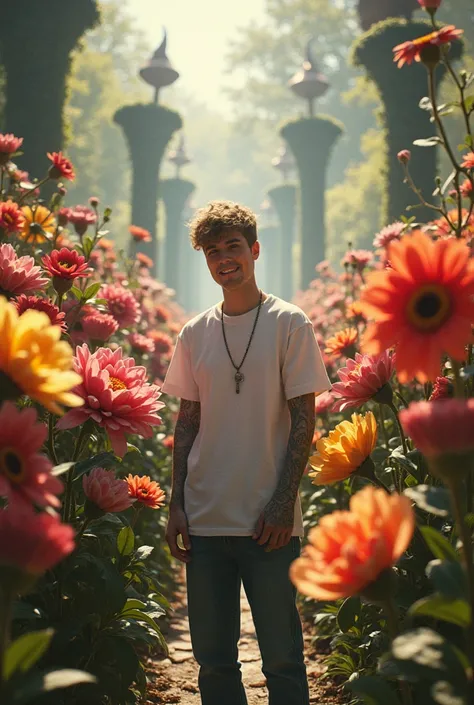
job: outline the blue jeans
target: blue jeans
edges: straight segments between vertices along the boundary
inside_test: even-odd
[[[192,559],[186,566],[190,631],[194,655],[200,666],[199,685],[203,705],[248,705],[242,682],[237,645],[240,634],[240,590],[243,583],[252,614],[262,659],[262,670],[266,678],[270,705],[309,705],[309,695],[303,653],[303,641],[301,625],[295,602],[296,592],[288,577],[289,565],[300,554],[300,539],[294,536],[286,547],[268,552],[250,537],[207,537],[191,536]]]

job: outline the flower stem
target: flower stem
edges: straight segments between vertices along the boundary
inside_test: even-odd
[[[49,431],[48,436],[47,445],[49,452],[50,457],[52,461],[56,465],[58,465],[58,461],[55,449],[54,440],[54,416],[52,412],[49,415],[48,427]]]
[[[389,406],[389,407],[394,415],[399,431],[404,453],[406,456],[408,453],[408,447],[406,439],[404,433],[403,428],[400,422],[398,411],[394,404],[393,405],[393,401]]]
[[[75,466],[74,465],[67,471],[66,482],[66,487],[63,508],[63,520],[68,523],[71,519],[70,515],[72,506],[72,489],[73,491],[72,482],[73,484]],[[81,428],[81,430],[77,439],[72,459],[73,464],[77,461],[81,453],[83,442],[88,432],[88,424],[84,424]]]
[[[469,603],[471,607],[471,617],[469,625],[466,629],[466,638],[468,657],[471,665],[471,669],[474,675],[474,567],[472,557],[472,539],[470,531],[464,519],[463,502],[463,488],[462,483],[454,479],[448,485],[451,495],[454,516],[458,531],[458,534],[462,542],[464,560],[467,577],[469,596]],[[471,689],[474,691],[474,682]]]
[[[461,377],[460,372],[460,366],[459,362],[451,358],[452,369],[454,376],[454,387],[455,397],[461,399],[465,398],[465,390],[464,383]]]
[[[387,450],[389,450],[389,441],[388,434],[387,430],[385,426],[385,419],[383,409],[383,404],[379,404],[378,406],[379,408],[380,422],[384,439],[384,443]]]
[[[18,200],[18,204],[20,205],[27,196],[33,193],[34,193],[35,190],[39,188],[50,179],[49,175],[47,175],[30,189],[25,189],[23,193]]]
[[[398,610],[391,595],[383,604],[383,605],[387,620],[387,627],[390,638],[392,641],[400,634],[400,623]],[[399,681],[399,685],[404,705],[413,705],[411,690],[409,684],[404,681]]]
[[[10,588],[5,585],[0,588],[0,672],[0,697],[3,693],[5,684],[3,676],[6,651],[9,645],[10,639],[10,628],[12,616],[13,599],[14,595]]]

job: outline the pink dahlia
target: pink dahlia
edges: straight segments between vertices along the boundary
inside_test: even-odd
[[[38,576],[57,564],[73,551],[75,547],[73,528],[67,524],[62,524],[58,516],[49,514],[44,512],[39,514],[29,507],[10,507],[0,512],[0,566],[17,568],[22,572],[32,576]]]
[[[83,317],[81,322],[83,331],[89,340],[99,342],[105,342],[118,330],[119,326],[114,317],[109,314],[105,314],[98,312],[93,313]]]
[[[128,487],[124,480],[116,478],[114,471],[97,467],[88,474],[83,476],[82,485],[87,500],[95,506],[91,514],[97,514],[109,512],[120,512],[129,508],[133,504],[129,496]],[[96,512],[97,508],[101,512]]]
[[[75,207],[68,209],[68,221],[73,224],[76,232],[80,235],[84,235],[90,225],[95,224],[97,220],[97,214],[92,210],[86,206],[80,205],[75,206]]]
[[[450,379],[444,376],[440,376],[436,378],[434,383],[432,392],[429,398],[429,401],[437,401],[447,399],[453,397],[454,391],[454,387]]]
[[[383,228],[375,237],[372,245],[376,248],[387,248],[390,242],[394,240],[399,240],[406,225],[402,222],[395,222]]]
[[[7,401],[0,407],[0,496],[7,497],[9,504],[29,504],[33,503],[43,506],[60,506],[60,502],[56,495],[60,494],[64,487],[60,480],[51,474],[52,465],[46,456],[39,452],[48,435],[46,424],[37,423],[37,413],[35,409],[30,407],[19,411],[13,403]]]
[[[22,315],[26,310],[31,309],[42,311],[47,314],[50,319],[52,325],[56,325],[60,326],[62,331],[66,333],[67,327],[65,320],[66,313],[60,310],[50,299],[46,299],[38,296],[28,295],[21,294],[17,299],[12,302],[17,308],[19,315]]]
[[[434,457],[446,454],[461,453],[474,450],[474,398],[468,399],[453,398],[437,404],[424,401],[412,403],[408,408],[400,411],[400,419],[404,429],[412,439],[418,449],[427,457]]]
[[[359,353],[355,353],[355,359],[346,359],[347,366],[339,369],[337,373],[341,381],[333,384],[332,391],[336,399],[332,411],[342,411],[348,408],[360,406],[373,398],[377,401],[391,401],[392,394],[389,382],[394,370],[395,356],[387,350],[379,355],[363,355]]]
[[[41,268],[35,264],[33,257],[27,256],[18,257],[13,247],[9,244],[4,244],[0,246],[0,294],[17,295],[31,291],[40,289],[50,281],[44,277]]]
[[[128,336],[128,341],[133,351],[143,354],[144,353],[153,353],[155,349],[155,344],[152,339],[138,333],[134,333]]]
[[[152,434],[152,426],[161,424],[161,419],[156,412],[165,405],[157,399],[161,396],[158,387],[147,382],[146,369],[142,366],[136,366],[133,358],[124,358],[121,347],[114,351],[101,347],[92,355],[86,344],[76,349],[74,369],[81,374],[83,381],[74,391],[84,399],[84,406],[67,412],[57,423],[57,427],[61,429],[72,428],[82,424],[90,418],[100,426],[106,429],[115,453],[121,458],[127,451],[126,434],[137,434],[148,439]]]
[[[23,142],[23,138],[18,138],[10,132],[5,134],[0,134],[0,164],[5,164],[10,158],[14,154],[18,151]]]
[[[0,229],[4,231],[6,234],[10,234],[18,232],[22,230],[25,221],[23,213],[17,204],[10,200],[4,202],[0,202]]]
[[[119,285],[111,284],[102,286],[98,297],[106,299],[109,313],[114,317],[121,328],[132,326],[140,320],[140,307],[138,302],[131,291]]]

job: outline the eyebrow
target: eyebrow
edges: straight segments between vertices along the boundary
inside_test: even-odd
[[[234,238],[236,237],[226,240],[225,243],[226,245],[234,243],[240,243],[240,242],[239,238]],[[207,252],[212,249],[216,247],[217,243],[213,244],[212,244],[206,247],[205,250]]]

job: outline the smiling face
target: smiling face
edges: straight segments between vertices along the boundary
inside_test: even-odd
[[[208,244],[203,248],[209,270],[214,280],[225,290],[234,290],[254,280],[255,260],[259,257],[260,247],[258,241],[250,247],[244,236],[237,230],[227,230],[215,241]]]

